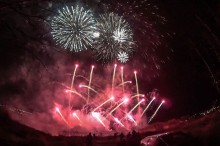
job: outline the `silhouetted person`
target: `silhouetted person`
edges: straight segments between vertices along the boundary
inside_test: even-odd
[[[122,133],[119,135],[121,141],[124,137],[124,134]]]
[[[127,135],[127,139],[130,139],[131,138],[131,134],[130,131]]]
[[[125,139],[120,139],[120,140],[117,144],[117,146],[126,146],[126,142]]]
[[[136,146],[140,146],[141,136],[139,132],[137,132],[136,135],[136,141],[135,139],[136,143],[135,141]]]
[[[132,132],[132,136],[135,136],[136,135],[136,131],[134,129]]]
[[[117,136],[117,133],[114,133],[114,138],[118,137]]]
[[[86,136],[86,146],[92,146],[92,136],[90,132],[89,135]]]
[[[94,132],[93,137],[94,139],[96,136]]]
[[[130,140],[130,141],[129,145],[132,146],[140,146],[140,142],[141,138],[139,133],[138,133],[134,130],[133,129],[132,134]]]
[[[122,132],[119,136],[120,139],[118,143],[116,144],[119,146],[126,146],[126,142],[124,138],[124,134]]]

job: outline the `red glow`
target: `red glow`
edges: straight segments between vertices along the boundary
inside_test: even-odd
[[[83,85],[79,84],[79,88],[83,87],[81,86]]]
[[[165,103],[165,100],[162,100],[162,103]]]
[[[117,64],[113,65],[116,67],[117,67]]]
[[[123,66],[121,66],[121,70],[123,70]]]
[[[93,68],[96,66],[92,65],[92,69]]]
[[[79,65],[77,64],[75,65],[76,69]]]
[[[137,74],[137,71],[134,71],[134,74]]]

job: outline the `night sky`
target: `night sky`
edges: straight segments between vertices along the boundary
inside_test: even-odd
[[[174,51],[168,52],[170,60],[168,60],[161,67],[159,71],[159,77],[150,79],[145,78],[147,72],[141,68],[147,64],[145,60],[139,58],[139,54],[135,54],[131,61],[125,67],[135,68],[141,72],[140,81],[140,89],[145,92],[149,92],[156,88],[158,89],[161,97],[168,101],[155,119],[160,120],[166,120],[183,116],[190,115],[203,111],[213,106],[219,97],[218,87],[220,87],[218,81],[220,78],[220,43],[219,39],[220,33],[220,16],[220,2],[217,0],[189,0],[185,1],[171,0],[155,0],[154,3],[160,8],[158,12],[169,20],[163,29],[176,34],[172,38],[166,40],[166,45]],[[106,66],[98,62],[92,57],[90,52],[82,52],[77,54],[67,51],[55,46],[48,28],[44,24],[42,19],[46,19],[51,12],[45,10],[43,14],[35,9],[35,5],[45,7],[47,2],[39,0],[28,3],[25,7],[21,6],[27,2],[20,3],[15,0],[8,0],[7,2],[0,0],[0,104],[11,105],[31,111],[43,111],[43,108],[38,107],[48,106],[48,103],[36,102],[44,98],[45,93],[40,93],[43,87],[39,87],[40,84],[52,81],[66,81],[65,77],[60,77],[56,72],[66,73],[71,71],[71,66],[76,63],[83,64],[84,68],[94,63],[99,68],[96,72],[105,76],[102,69]],[[99,5],[102,1],[95,0],[88,2],[94,6]],[[163,56],[163,51],[157,51],[158,56]],[[48,80],[44,80],[47,76]]]

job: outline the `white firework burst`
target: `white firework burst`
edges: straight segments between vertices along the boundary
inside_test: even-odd
[[[119,52],[117,56],[117,59],[122,63],[126,63],[129,59],[129,55],[125,52]]]
[[[52,29],[51,33],[58,44],[59,44],[66,49],[77,52],[80,51],[85,50],[92,44],[94,36],[95,28],[95,21],[92,13],[91,10],[85,10],[84,8],[77,5],[76,7],[70,6],[72,7],[65,7],[61,10],[58,10],[58,15],[53,17],[52,21],[51,22],[51,29]]]
[[[102,14],[97,18],[96,22],[97,21],[96,27],[98,32],[99,32],[99,37],[96,38],[93,45],[94,50],[98,59],[99,60],[105,62],[110,62],[117,59],[117,55],[122,51],[128,53],[126,54],[131,54],[134,50],[135,43],[133,39],[133,33],[128,23],[123,17],[113,13],[104,13],[106,14]]]

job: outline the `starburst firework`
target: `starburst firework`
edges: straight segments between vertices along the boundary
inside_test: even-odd
[[[116,13],[124,18],[129,24],[132,29],[134,35],[133,39],[135,40],[135,56],[137,55],[140,60],[145,62],[145,71],[150,73],[145,77],[150,80],[154,77],[158,77],[160,73],[161,66],[169,60],[171,55],[173,51],[169,46],[169,41],[175,33],[170,32],[167,28],[167,20],[164,16],[160,15],[160,10],[155,0],[138,0],[140,1],[135,0],[131,1],[126,0],[124,1],[116,1],[118,2],[113,1],[103,2],[102,6],[103,6],[104,11],[112,12]]]
[[[117,57],[118,60],[122,63],[126,63],[128,61],[129,57],[127,53],[125,52],[119,52],[118,56]]]
[[[58,11],[58,15],[53,17],[51,24],[51,29],[52,29],[51,33],[58,44],[59,44],[66,49],[70,49],[70,51],[73,51],[78,52],[84,50],[86,50],[92,43],[94,37],[95,27],[95,21],[92,13],[91,10],[85,10],[84,8],[77,5],[76,7],[70,6],[72,7],[65,7],[61,10]]]
[[[121,52],[123,51],[127,54],[131,54],[134,50],[135,43],[133,39],[133,33],[128,23],[123,17],[113,13],[107,13],[100,15],[97,19],[97,23],[96,28],[97,26],[97,31],[101,34],[96,38],[94,43],[93,46],[95,52],[98,59],[99,60],[105,62],[110,62],[117,59],[117,55]]]

